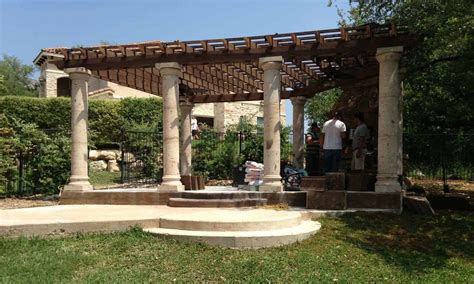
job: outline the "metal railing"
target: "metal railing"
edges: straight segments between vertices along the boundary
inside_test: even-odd
[[[445,188],[447,189],[450,182],[455,180],[474,181],[474,135],[462,133],[453,134],[443,133],[430,133],[426,134],[404,134],[404,172],[413,179],[442,181]]]
[[[163,141],[162,133],[151,131],[130,131],[122,130],[121,137],[121,158],[120,162],[121,174],[121,183],[131,183],[152,184],[161,182],[163,171]]]

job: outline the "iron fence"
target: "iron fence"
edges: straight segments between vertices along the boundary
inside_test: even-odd
[[[232,178],[233,167],[241,165],[248,160],[263,163],[264,143],[263,132],[259,131],[254,132],[232,131],[221,133],[211,130],[204,130],[192,140],[192,161],[193,172],[198,175],[204,175],[212,179],[228,179]],[[282,132],[281,139],[281,161],[292,161],[292,133]]]
[[[455,180],[474,181],[474,135],[462,133],[453,134],[441,133],[432,133],[428,134],[404,134],[404,170],[407,175],[413,179],[434,180],[442,181],[445,188],[448,188],[449,182]]]
[[[70,163],[69,159],[59,156],[69,155],[69,150],[63,147],[69,147],[69,142],[59,140],[71,136],[69,131],[61,129],[39,129],[37,130],[46,136],[30,137],[18,129],[15,138],[19,144],[10,149],[11,146],[9,142],[3,141],[6,152],[2,153],[4,155],[2,158],[3,162],[12,161],[14,166],[5,164],[2,170],[3,182],[0,186],[0,196],[20,196],[33,195],[43,193],[54,193],[59,191],[56,182],[66,180],[69,175]],[[64,168],[68,171],[63,172]]]
[[[151,131],[138,131],[122,130],[121,137],[121,157],[120,161],[121,175],[121,183],[131,183],[152,184],[161,182],[163,173],[163,162],[162,158],[163,146],[163,138],[162,133]]]

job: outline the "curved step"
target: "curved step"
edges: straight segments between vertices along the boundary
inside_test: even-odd
[[[270,230],[279,229],[298,226],[304,217],[298,212],[288,212],[268,210],[259,210],[258,213],[251,211],[236,211],[229,214],[210,215],[209,212],[199,212],[191,214],[175,214],[160,218],[159,227],[165,229],[189,230],[194,231],[247,231]]]
[[[244,207],[253,207],[261,205],[267,205],[267,199],[258,198],[238,199],[199,199],[177,198],[170,198],[168,202],[168,206],[173,207],[192,207],[215,208],[221,208]]]
[[[200,242],[215,246],[219,246],[231,248],[258,248],[279,246],[289,244],[306,239],[320,230],[321,226],[319,222],[311,221],[303,221],[300,225],[292,227],[274,230],[256,231],[235,231],[231,232],[215,231],[201,231],[183,230],[159,228],[155,228],[143,229],[149,233],[172,237],[177,239],[195,242]]]
[[[210,192],[189,191],[185,192],[172,193],[171,198],[176,198],[199,199],[240,199],[257,198],[261,198],[261,193],[257,192],[236,192],[238,191],[232,192]]]

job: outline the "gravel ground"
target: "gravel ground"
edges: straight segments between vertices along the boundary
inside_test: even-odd
[[[31,207],[50,206],[56,205],[60,202],[57,200],[48,200],[36,199],[14,198],[0,198],[0,209],[4,209],[25,208]]]

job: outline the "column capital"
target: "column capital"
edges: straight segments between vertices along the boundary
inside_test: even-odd
[[[66,68],[65,67],[64,72],[68,74],[71,80],[76,79],[88,80],[92,74],[90,70],[83,67],[77,67],[75,68]]]
[[[395,46],[391,47],[388,47],[378,48],[376,53],[376,57],[378,61],[378,62],[393,61],[397,61],[401,58],[403,51],[403,46]]]
[[[176,62],[167,62],[165,63],[159,63],[155,64],[155,69],[156,67],[159,71],[160,75],[174,75],[180,77],[182,76],[182,65]]]
[[[305,104],[307,99],[306,98],[305,96],[296,96],[294,97],[290,97],[290,99],[293,105],[297,105],[299,104],[303,105]]]
[[[192,109],[194,107],[194,103],[190,102],[187,100],[183,101],[182,100],[179,104],[181,109]]]
[[[273,56],[271,57],[263,57],[259,58],[259,67],[263,69],[264,71],[267,70],[280,70],[283,62],[284,61],[282,56]]]

